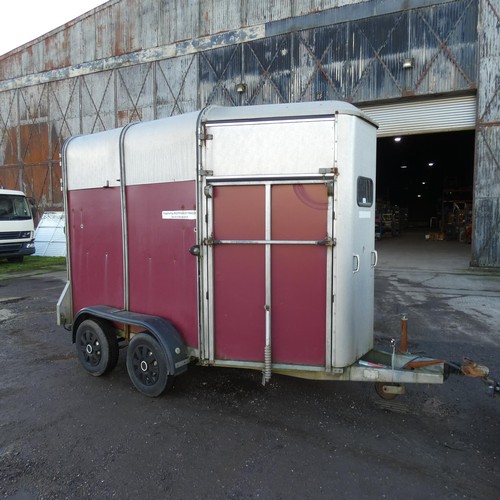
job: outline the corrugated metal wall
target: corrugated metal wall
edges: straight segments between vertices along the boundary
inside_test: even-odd
[[[136,120],[148,120],[194,110],[211,103],[233,105],[337,99],[360,103],[460,92],[475,93],[478,87],[478,66],[477,0],[388,0],[366,1],[330,0],[113,0],[29,45],[0,58],[0,184],[23,189],[36,198],[42,208],[61,208],[59,153],[62,141],[70,135],[101,131]],[[414,63],[411,70],[402,69],[402,60],[409,58]],[[236,83],[246,83],[246,93],[237,93]],[[481,4],[495,6],[498,0],[481,0]]]
[[[478,108],[478,121],[476,131],[476,158],[474,204],[474,235],[472,249],[472,264],[480,266],[489,266],[500,267],[500,38],[500,0],[480,0],[480,15],[479,50],[480,56],[479,71]]]

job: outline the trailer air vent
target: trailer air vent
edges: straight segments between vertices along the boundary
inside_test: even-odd
[[[373,180],[369,178],[359,176],[357,182],[357,202],[358,206],[363,207],[371,207],[373,204],[373,195],[374,191],[373,186]]]

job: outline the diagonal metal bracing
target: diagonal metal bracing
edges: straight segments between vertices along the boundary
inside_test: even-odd
[[[173,87],[169,81],[161,64],[158,64],[158,67],[169,92],[173,100],[173,104],[171,112],[171,115],[175,115],[176,107],[179,114],[184,113],[184,111],[180,104],[180,99],[184,89],[187,77],[195,60],[195,56],[191,56],[188,66],[181,80],[181,84],[177,93],[174,92]]]
[[[491,108],[494,103],[496,99],[500,99],[500,72],[497,68],[497,72],[495,80],[495,87],[490,99],[484,104],[483,111],[479,118],[479,123],[488,122],[487,116],[490,114]],[[500,13],[496,9],[491,0],[486,0],[485,3],[488,8],[487,12],[484,12],[483,16],[493,16],[494,19],[496,19],[496,25],[498,29],[500,26]],[[490,84],[494,84],[491,81]]]
[[[89,87],[86,80],[85,76],[81,77],[83,85],[87,91],[90,101],[94,109],[95,113],[95,118],[91,128],[90,133],[94,133],[96,128],[97,123],[100,122],[102,129],[106,131],[106,127],[104,122],[100,115],[103,104],[105,100],[108,89],[113,76],[113,71],[110,71],[106,83],[105,88],[100,101],[97,105],[93,97],[93,93]]]
[[[283,94],[279,87],[274,80],[272,76],[272,68],[276,61],[280,52],[286,46],[286,38],[282,36],[282,39],[277,43],[276,48],[272,56],[267,65],[260,58],[254,48],[253,44],[250,43],[246,46],[254,57],[261,71],[258,84],[246,103],[250,104],[254,103],[256,98],[262,90],[266,82],[269,82],[276,92],[281,102],[287,102],[287,98]]]
[[[358,81],[352,88],[350,91],[350,96],[351,100],[354,100],[357,93],[362,84],[369,76],[374,64],[378,61],[390,79],[401,94],[403,94],[404,90],[401,84],[383,59],[382,55],[384,50],[387,46],[392,37],[394,32],[402,21],[404,14],[401,14],[395,17],[394,23],[387,33],[387,34],[383,42],[377,46],[374,45],[364,29],[363,30],[359,24],[353,22],[353,27],[363,38],[369,46],[372,52],[373,56],[371,60],[369,60],[362,72]]]
[[[422,11],[418,11],[418,16],[438,43],[438,48],[434,55],[429,60],[421,75],[415,85],[415,91],[420,86],[437,60],[440,54],[443,53],[456,68],[472,90],[475,88],[475,83],[465,72],[456,58],[455,58],[448,45],[450,39],[465,18],[471,5],[474,0],[471,0],[463,10],[457,20],[450,29],[450,31],[442,39],[438,34]]]
[[[75,78],[72,83],[73,84],[71,90],[67,105],[64,110],[61,104],[57,94],[52,87],[50,90],[62,118],[62,122],[57,134],[59,141],[59,145],[63,139],[63,134],[62,132],[65,125],[68,130],[68,136],[73,135],[70,125],[67,120],[67,115],[78,85],[78,80],[79,79]],[[53,146],[52,158],[56,152],[58,145]],[[51,121],[54,122],[54,118],[53,115]]]
[[[31,125],[29,128],[29,134],[25,146],[22,151],[20,160],[24,164],[26,157],[28,153],[32,138],[33,138],[34,132],[36,130],[35,125],[37,121],[36,112],[40,110],[43,97],[47,94],[46,90],[48,84],[44,84],[40,93],[39,98],[34,110],[30,110],[30,107],[25,97],[26,92],[20,90],[19,94],[23,101],[25,106],[26,111],[27,121],[31,121]]]
[[[333,90],[340,95],[342,90],[335,83],[324,67],[324,62],[326,62],[326,58],[334,42],[333,39],[329,42],[323,51],[320,58],[316,57],[315,52],[300,33],[298,37],[299,42],[303,45],[309,54],[315,65],[314,69],[301,92],[300,98],[302,99],[311,85],[315,77],[319,72],[324,78]]]
[[[133,97],[130,89],[129,88],[130,83],[134,83],[132,80],[127,86],[127,82],[120,69],[117,70],[119,77],[128,98],[132,106],[131,112],[129,116],[129,120],[133,121],[135,115],[138,121],[142,120],[142,116],[139,112],[138,104],[140,99],[143,94],[146,82],[151,71],[153,62],[146,65],[147,69],[141,83],[139,91],[136,98]]]
[[[0,145],[4,143],[5,135],[8,139],[12,148],[15,148],[11,137],[8,133],[9,129],[8,125],[16,100],[17,91],[12,92],[12,93],[12,98],[8,106],[7,116],[6,116],[5,120],[0,112],[0,125],[2,129],[2,133],[0,141]]]
[[[241,50],[240,46],[236,45],[231,52],[220,74],[205,53],[201,51],[200,56],[206,64],[216,78],[216,83],[213,88],[211,94],[207,97],[205,105],[211,104],[218,89],[220,88],[225,96],[230,101],[231,105],[236,106],[237,104],[228,90],[224,84],[224,76],[229,68],[230,64],[238,51]]]

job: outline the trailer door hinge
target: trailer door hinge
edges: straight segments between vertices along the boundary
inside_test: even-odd
[[[213,140],[213,134],[204,133],[200,133],[198,137],[201,141]]]
[[[213,186],[211,185],[206,185],[204,188],[204,195],[208,198],[212,198],[213,196]]]
[[[200,175],[203,176],[213,176],[213,170],[210,170],[200,169]]]

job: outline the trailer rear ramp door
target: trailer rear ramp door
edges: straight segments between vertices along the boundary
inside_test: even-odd
[[[209,289],[208,293],[210,358],[217,363],[241,364],[256,363],[260,366],[265,362],[267,349],[274,365],[304,365],[324,368],[330,361],[332,311],[331,313],[332,217],[332,197],[326,180],[292,181],[271,181],[249,183],[211,182],[208,191],[208,234],[214,235],[208,242]]]

